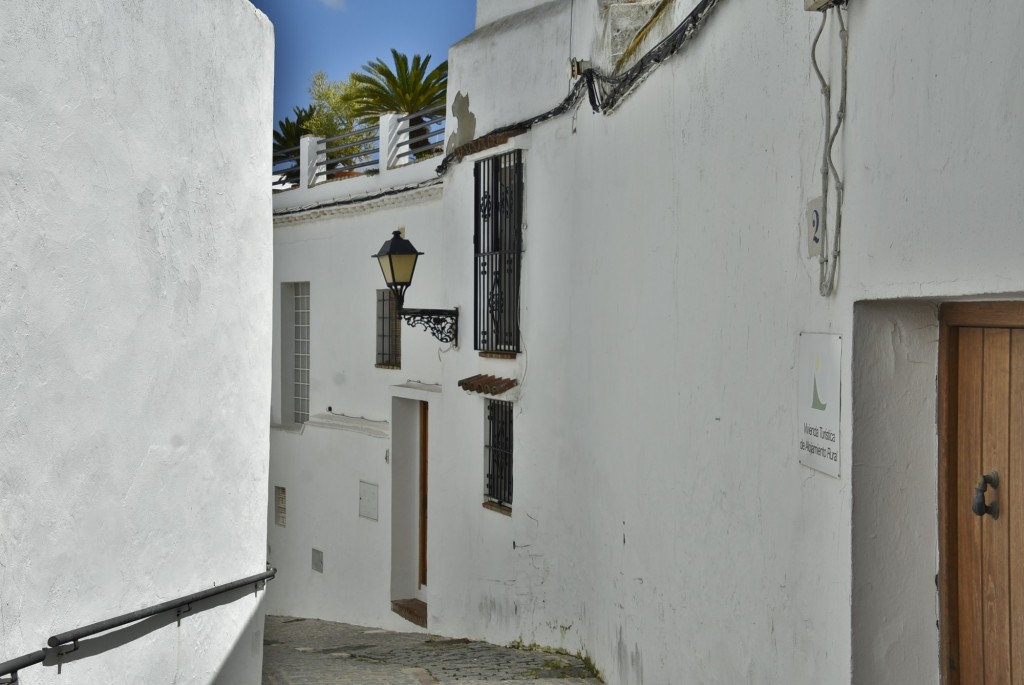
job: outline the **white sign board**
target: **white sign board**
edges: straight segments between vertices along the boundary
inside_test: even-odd
[[[799,347],[799,392],[798,405],[799,433],[799,460],[801,464],[838,478],[840,474],[840,401],[841,337],[837,335],[801,333]]]

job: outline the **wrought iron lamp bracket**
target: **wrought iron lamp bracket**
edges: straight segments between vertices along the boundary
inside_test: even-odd
[[[434,309],[408,308],[400,307],[399,313],[409,326],[420,326],[430,333],[439,341],[443,343],[451,343],[457,347],[458,333],[458,318],[459,312],[458,308],[450,309]]]

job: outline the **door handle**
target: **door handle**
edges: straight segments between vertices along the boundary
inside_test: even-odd
[[[985,497],[988,487],[991,486],[994,490],[998,490],[999,486],[999,476],[996,470],[982,476],[978,481],[975,488],[975,492],[971,507],[973,513],[980,517],[988,514],[994,519],[998,519],[999,515],[999,505],[998,500],[994,500],[991,504],[986,504]]]

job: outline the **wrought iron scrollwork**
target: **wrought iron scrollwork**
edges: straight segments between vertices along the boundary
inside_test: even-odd
[[[458,309],[447,310],[441,309],[409,309],[403,308],[400,313],[409,326],[421,326],[425,330],[429,332],[440,342],[457,344],[458,332]]]

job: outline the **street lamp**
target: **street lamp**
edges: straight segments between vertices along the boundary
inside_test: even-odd
[[[418,257],[422,254],[396,230],[373,257],[377,259],[388,288],[392,291],[396,299],[398,314],[411,326],[421,326],[441,342],[457,346],[458,332],[458,309],[404,309],[404,300],[405,292],[411,284]]]

